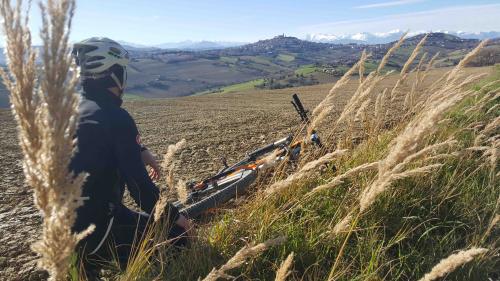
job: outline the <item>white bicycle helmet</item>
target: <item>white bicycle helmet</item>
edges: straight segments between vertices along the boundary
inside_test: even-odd
[[[129,56],[128,51],[123,48],[119,43],[108,38],[102,37],[93,37],[74,44],[72,54],[74,56],[76,63],[80,68],[81,80],[92,79],[98,79],[110,76],[118,87],[122,90],[125,88],[127,78],[126,75],[126,67],[129,62]],[[115,65],[121,66],[123,68],[121,80],[116,75],[116,73],[110,70]]]

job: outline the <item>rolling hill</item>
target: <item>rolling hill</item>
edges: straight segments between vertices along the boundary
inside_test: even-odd
[[[316,69],[306,74],[313,75],[320,72],[327,72],[332,76],[337,76],[342,74],[346,66],[350,66],[358,59],[361,52],[365,49],[372,54],[372,62],[380,60],[392,43],[371,45],[353,44],[338,44],[320,43],[301,40],[293,37],[279,36],[247,45],[217,50],[195,51],[172,51],[168,50],[141,52],[134,51],[128,91],[132,94],[147,97],[165,97],[184,96],[206,91],[210,89],[216,91],[225,86],[270,77],[277,79],[300,73],[302,68],[312,66]],[[442,33],[431,33],[423,50],[431,55],[440,53],[437,66],[448,66],[456,64],[463,55],[477,45],[480,40],[472,39],[463,39],[453,35]],[[388,66],[394,68],[400,68],[407,55],[420,40],[423,35],[418,35],[407,39],[400,50],[394,54]],[[499,40],[493,40],[490,47],[494,49],[494,53],[498,50]],[[493,62],[500,62],[499,56],[493,56]]]
[[[196,51],[186,50],[173,50],[136,46],[128,47],[131,57],[127,94],[147,98],[177,97],[209,92],[226,91],[226,86],[255,81],[264,81],[264,85],[269,89],[301,85],[302,81],[308,84],[332,81],[358,60],[361,52],[365,49],[372,55],[367,63],[367,67],[380,60],[393,43],[367,45],[363,44],[337,44],[313,42],[281,35],[276,37],[245,45],[221,49]],[[431,56],[439,52],[437,67],[454,65],[469,51],[479,43],[478,39],[464,39],[447,33],[431,33],[423,49]],[[400,68],[408,55],[424,35],[420,34],[407,39],[402,46],[391,58],[387,66],[394,69]],[[500,39],[494,39],[483,52],[485,54],[473,63],[478,66],[500,62]],[[0,107],[7,107],[6,93],[0,89]],[[0,64],[5,64],[3,54],[0,58]],[[269,86],[269,81],[278,81],[273,85]]]

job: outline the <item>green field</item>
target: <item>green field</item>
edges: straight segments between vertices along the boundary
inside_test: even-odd
[[[287,54],[279,54],[277,58],[282,61],[287,62],[291,62],[295,60],[295,56]]]
[[[262,84],[264,81],[264,79],[255,79],[257,80],[246,81],[248,82],[239,83],[231,85],[216,89],[212,89],[197,93],[194,95],[202,95],[212,93],[218,93],[222,94],[234,92],[239,92],[244,91],[251,90],[255,88],[255,86]]]
[[[219,58],[221,59],[220,60],[223,62],[234,64],[235,63],[238,61],[238,58],[234,57],[223,56]]]
[[[257,79],[251,81],[245,82],[224,87],[221,89],[221,93],[239,92],[242,91],[250,90],[255,88],[255,86],[261,84],[263,81],[263,79]]]
[[[306,65],[302,66],[296,70],[295,69],[295,74],[300,75],[308,75],[318,71],[320,69],[312,64],[308,64],[310,65]]]

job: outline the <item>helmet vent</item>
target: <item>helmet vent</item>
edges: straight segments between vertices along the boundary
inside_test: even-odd
[[[122,54],[120,53],[122,52],[118,49],[114,47],[110,47],[109,50],[115,54],[118,55]]]
[[[86,65],[86,69],[90,69],[89,70],[97,68],[103,65],[102,63],[98,62],[97,63],[93,63],[89,64]]]
[[[105,59],[105,57],[101,56],[94,56],[87,59],[87,61],[88,63],[96,61]]]

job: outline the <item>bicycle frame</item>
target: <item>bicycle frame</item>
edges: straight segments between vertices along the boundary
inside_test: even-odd
[[[258,149],[248,154],[246,158],[230,166],[223,169],[215,175],[197,183],[191,184],[188,186],[192,191],[189,195],[188,203],[194,203],[183,209],[186,213],[189,213],[194,216],[199,215],[202,211],[202,203],[206,203],[213,207],[225,202],[238,193],[242,191],[253,182],[256,178],[258,170],[264,166],[265,162],[262,157],[278,149],[283,150],[276,155],[277,160],[282,160],[287,157],[292,160],[297,159],[301,152],[305,140],[301,140],[293,142],[293,136],[290,135]],[[308,112],[304,108],[298,96],[294,93],[292,103],[304,124],[309,124]],[[311,136],[311,141],[316,145],[321,146],[321,141],[314,130]],[[222,192],[230,188],[232,192]],[[175,203],[179,206],[185,205],[178,202]]]

